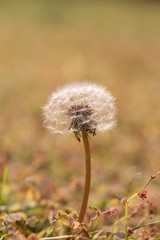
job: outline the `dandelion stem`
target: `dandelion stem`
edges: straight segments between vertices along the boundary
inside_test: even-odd
[[[83,221],[85,214],[87,206],[90,189],[91,177],[91,160],[90,147],[88,137],[88,133],[84,130],[83,129],[82,134],[83,140],[85,152],[85,169],[86,167],[85,172],[86,170],[85,179],[85,186],[84,191],[83,198],[82,202],[79,216],[78,220],[80,223],[83,222]]]

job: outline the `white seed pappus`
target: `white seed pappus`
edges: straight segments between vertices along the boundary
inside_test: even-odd
[[[83,111],[85,111],[85,106],[88,106],[92,113],[88,119],[84,119],[82,124],[86,124],[92,119],[96,124],[96,131],[105,131],[111,129],[115,124],[115,115],[116,111],[115,104],[115,99],[110,92],[100,85],[84,82],[69,84],[63,87],[58,89],[50,95],[48,104],[43,107],[44,115],[44,124],[51,132],[55,133],[59,133],[63,134],[75,132],[77,130],[71,127],[71,122],[75,117],[73,113],[72,116],[69,116],[68,111],[75,106],[82,106]],[[79,114],[81,114],[79,110]],[[77,117],[77,111],[76,113]]]

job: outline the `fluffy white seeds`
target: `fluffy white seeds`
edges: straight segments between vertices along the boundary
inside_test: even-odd
[[[44,119],[45,126],[49,129],[54,133],[60,133],[62,134],[74,132],[79,132],[84,128],[88,131],[94,135],[94,130],[103,131],[108,130],[112,128],[115,124],[115,118],[114,120],[116,110],[114,103],[115,100],[111,93],[101,86],[84,82],[67,85],[54,92],[53,92],[49,99],[49,101],[47,105],[43,107],[45,120]]]

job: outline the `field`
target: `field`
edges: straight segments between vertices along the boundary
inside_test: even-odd
[[[160,92],[160,19],[159,15],[160,5],[159,1],[85,1],[23,0],[5,1],[1,0],[0,5],[0,109],[0,206],[0,239],[19,240],[27,239],[34,240],[47,237],[54,240],[56,236],[72,235],[76,229],[70,227],[80,206],[84,182],[84,161],[83,144],[78,142],[73,135],[50,134],[43,126],[43,112],[42,107],[47,103],[49,95],[58,88],[67,83],[86,81],[103,85],[116,97],[117,117],[117,125],[112,131],[101,133],[97,132],[96,136],[90,138],[92,153],[92,181],[87,213],[85,220],[87,227],[83,226],[84,235],[80,232],[78,239],[84,239],[89,232],[92,239],[124,239],[123,233],[125,232],[124,219],[114,227],[115,222],[124,217],[124,204],[121,199],[125,199],[129,190],[129,196],[141,190],[150,177],[160,171],[160,130],[159,126],[160,120],[159,100]],[[147,199],[135,198],[129,205],[128,229],[131,229],[129,239],[160,239],[160,223],[151,224],[133,231],[138,226],[160,220],[160,177],[157,173],[156,178],[152,180],[146,188],[147,194]],[[101,216],[89,227],[90,220],[100,211],[104,212],[117,207],[118,213],[113,216]],[[118,235],[109,235],[113,229]],[[60,210],[59,215],[55,215]]]

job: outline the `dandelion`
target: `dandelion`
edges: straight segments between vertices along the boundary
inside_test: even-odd
[[[91,157],[89,141],[89,135],[95,136],[97,131],[105,131],[111,129],[115,124],[115,106],[114,104],[115,100],[111,93],[103,87],[96,84],[92,84],[84,82],[65,86],[64,88],[59,89],[53,93],[49,99],[49,103],[43,107],[45,119],[44,122],[46,126],[51,132],[64,134],[69,133],[74,133],[74,134],[79,143],[82,137],[85,151],[86,169],[85,185],[83,198],[78,221],[83,222],[84,217],[86,210],[89,195],[91,178]]]

